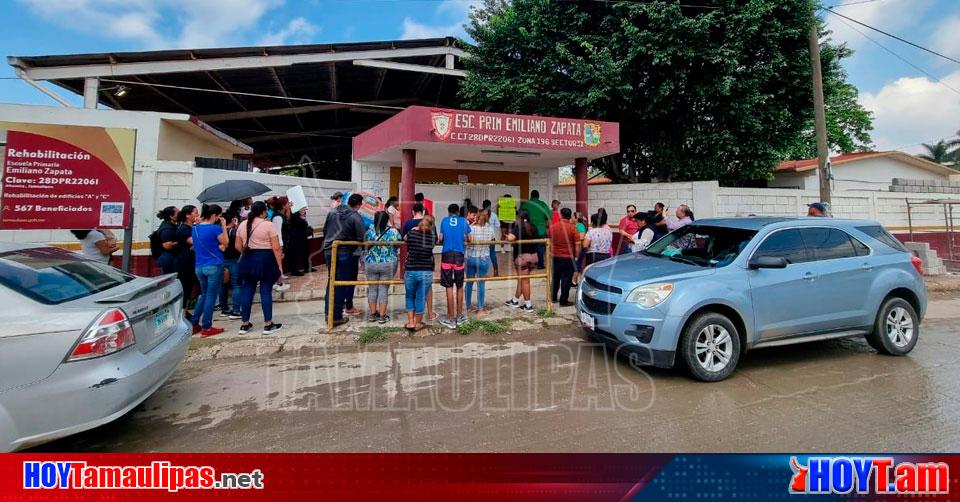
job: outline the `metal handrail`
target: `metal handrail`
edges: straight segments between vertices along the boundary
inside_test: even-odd
[[[336,276],[336,265],[339,246],[363,247],[380,246],[401,246],[406,245],[406,241],[347,241],[333,240],[331,250],[329,268],[329,277],[327,291],[327,326],[329,330],[333,328],[335,288],[339,286],[362,286],[395,285],[405,284],[403,280],[395,279],[372,281],[367,280],[345,281],[337,281]],[[550,239],[537,239],[506,241],[486,241],[466,242],[467,246],[538,244],[545,244],[545,271],[541,273],[522,275],[496,276],[483,278],[466,278],[464,282],[504,281],[526,279],[546,279],[546,308],[548,312],[552,311],[551,292],[552,262],[549,258],[551,249]],[[440,279],[434,279],[432,284],[438,284]]]

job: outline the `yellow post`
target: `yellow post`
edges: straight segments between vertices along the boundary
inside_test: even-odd
[[[332,243],[330,264],[328,262],[329,278],[328,282],[327,303],[328,308],[327,315],[327,326],[329,330],[333,328],[335,301],[336,267],[339,241],[335,241]]]
[[[552,265],[551,242],[548,238],[545,243],[545,254],[546,284],[546,308],[548,312],[552,312]]]

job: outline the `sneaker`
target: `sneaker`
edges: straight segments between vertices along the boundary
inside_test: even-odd
[[[269,325],[264,327],[262,331],[263,335],[270,335],[275,333],[281,330],[283,324],[273,322]]]
[[[280,292],[284,292],[290,289],[291,287],[292,286],[288,283],[284,283],[282,284],[275,284],[273,287],[274,291]]]
[[[355,307],[353,308],[347,309],[346,308],[344,312],[347,314],[356,315],[361,313],[360,309],[359,309]]]
[[[443,326],[452,329],[456,329],[457,327],[457,323],[454,319],[444,318],[439,321],[439,323]]]
[[[380,318],[379,314],[375,313],[374,314],[370,314],[367,319],[367,322],[374,323],[374,322],[378,322]]]
[[[559,302],[559,306],[562,307],[568,307],[573,306],[573,303],[567,301],[565,302]]]
[[[349,318],[344,317],[344,318],[334,320],[333,323],[334,326],[339,326],[345,324],[349,321]]]
[[[506,306],[514,308],[520,307],[521,304],[516,300],[512,298],[505,302]]]
[[[456,320],[456,322],[458,326],[467,322],[469,317],[465,314],[461,314]]]
[[[213,336],[224,332],[224,329],[220,328],[212,327],[201,331],[201,336],[202,338]]]
[[[380,324],[384,324],[388,323],[391,319],[389,314],[385,314],[385,315],[378,317],[380,318],[376,321]]]
[[[239,334],[242,335],[248,334],[253,328],[253,324],[249,322],[242,324],[239,330]]]
[[[231,312],[228,310],[222,310],[221,308],[219,315],[219,316],[223,318],[227,318],[230,316]]]
[[[192,334],[195,334],[193,335],[200,333],[202,330],[201,326],[197,324],[196,324],[192,326]]]
[[[228,312],[228,318],[231,320],[237,320],[242,319],[242,315],[239,311]]]
[[[534,312],[535,308],[531,305],[530,305],[525,304],[521,306],[520,305],[519,310],[523,312]]]

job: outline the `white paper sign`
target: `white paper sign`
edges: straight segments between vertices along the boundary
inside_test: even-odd
[[[307,206],[306,198],[302,186],[298,185],[288,189],[286,193],[291,203],[291,211],[296,212]]]

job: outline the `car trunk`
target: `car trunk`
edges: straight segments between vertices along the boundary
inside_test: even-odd
[[[147,353],[172,334],[182,318],[181,289],[174,275],[151,278],[139,278],[95,294],[54,306],[46,306],[22,302],[16,312],[4,317],[9,323],[0,336],[0,392],[30,384],[48,377],[63,363],[70,354],[84,332],[103,312],[115,308],[120,308],[132,323],[136,344],[126,349]],[[109,361],[111,354],[91,361]]]

